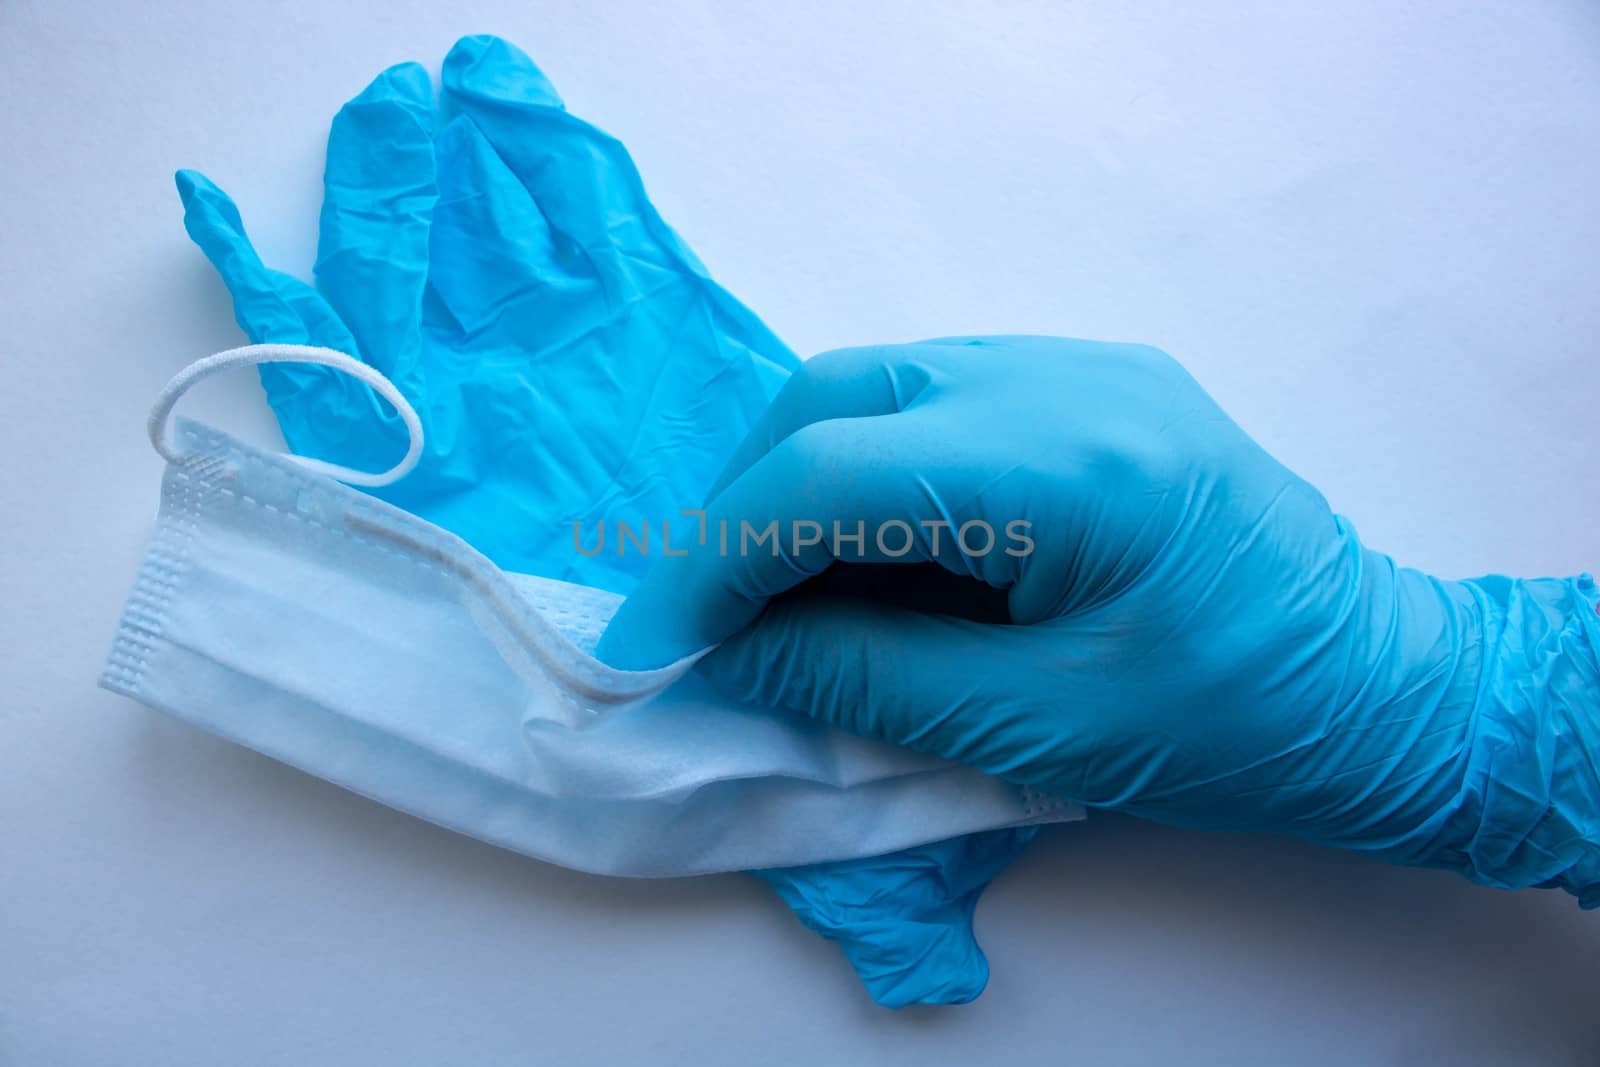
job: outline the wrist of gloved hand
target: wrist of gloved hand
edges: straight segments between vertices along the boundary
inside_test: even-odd
[[[1453,645],[1453,654],[1432,660],[1384,705],[1384,720],[1413,716],[1428,727],[1418,737],[1423,759],[1402,760],[1388,777],[1400,787],[1409,779],[1430,811],[1420,823],[1397,833],[1344,842],[1400,863],[1452,869],[1478,883],[1504,888],[1561,887],[1577,896],[1584,908],[1600,906],[1600,617],[1593,578],[1516,580],[1497,576],[1458,582],[1439,582],[1413,572],[1399,572],[1395,604],[1402,606],[1431,586],[1442,605],[1442,644]],[[1404,611],[1396,611],[1396,624],[1405,625]]]
[[[1496,577],[1462,583],[1479,601],[1485,622],[1483,668],[1461,810],[1471,831],[1456,853],[1463,873],[1477,881],[1502,887],[1559,886],[1578,896],[1583,907],[1600,906],[1600,619],[1594,580],[1586,575],[1576,579],[1515,580]]]

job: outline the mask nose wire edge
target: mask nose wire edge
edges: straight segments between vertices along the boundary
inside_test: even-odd
[[[431,543],[378,516],[356,512],[345,515],[345,523],[364,533],[379,536],[402,546],[461,578],[486,602],[520,646],[536,657],[553,676],[582,700],[601,705],[619,705],[647,698],[666,689],[715,646],[703,649],[662,668],[646,671],[623,671],[591,658],[587,677],[563,662],[550,651],[552,645],[566,640],[543,619],[526,608],[493,567],[470,551],[452,551],[450,547]]]

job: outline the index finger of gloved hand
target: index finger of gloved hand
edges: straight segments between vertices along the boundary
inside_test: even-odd
[[[784,385],[735,452],[706,495],[713,501],[725,488],[780,443],[805,426],[829,420],[891,414],[903,410],[927,383],[927,374],[917,365],[898,362],[893,346],[832,350],[805,360]]]
[[[802,427],[757,461],[705,508],[701,537],[687,534],[671,538],[683,555],[662,555],[610,623],[596,653],[617,668],[642,669],[660,666],[723,640],[756,618],[769,599],[806,581],[835,562],[900,563],[935,561],[948,570],[1001,588],[1014,582],[1018,564],[990,532],[987,545],[969,535],[968,511],[978,502],[985,473],[969,465],[940,463],[941,426],[915,410],[887,416],[830,420]]]
[[[1080,732],[1066,707],[1055,715],[1030,714],[1029,705],[1077,694],[1072,687],[1044,688],[1039,663],[1049,661],[1037,632],[916,611],[868,600],[815,595],[807,590],[774,601],[767,612],[700,661],[699,672],[725,693],[752,706],[781,708],[849,732],[975,766],[991,774],[1026,784],[1045,786],[1047,770],[1038,758],[1041,753],[1066,754]]]
[[[403,387],[419,365],[421,309],[428,273],[429,232],[437,195],[432,128],[432,87],[426,70],[413,62],[388,68],[335,116],[329,136],[316,274],[323,291],[351,329],[364,359]]]
[[[546,77],[525,53],[500,37],[482,36],[461,39],[444,60],[442,80],[446,106],[470,117],[520,180],[527,186],[554,227],[594,254],[625,264],[619,253],[678,268],[680,259],[699,264],[653,211],[629,154],[619,141],[566,112]],[[658,254],[665,245],[670,246],[672,255]]]

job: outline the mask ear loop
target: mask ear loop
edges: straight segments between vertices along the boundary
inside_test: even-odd
[[[308,457],[293,455],[287,457],[311,470],[354,486],[379,487],[395,483],[413,470],[420,459],[425,440],[419,415],[391,381],[373,368],[344,353],[321,347],[287,344],[255,344],[223,351],[199,360],[179,371],[164,387],[152,406],[147,423],[148,435],[157,453],[170,463],[176,463],[183,457],[173,441],[170,422],[176,402],[197,382],[232,367],[270,363],[310,363],[329,367],[358,379],[372,388],[393,406],[406,426],[410,445],[404,457],[390,469],[377,473],[360,471]]]

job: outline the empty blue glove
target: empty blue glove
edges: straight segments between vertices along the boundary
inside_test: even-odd
[[[1318,492],[1261,450],[1175,361],[1154,349],[1060,338],[963,338],[828,354],[810,361],[790,380],[713,491],[707,523],[781,531],[780,552],[692,549],[686,558],[660,560],[605,633],[599,653],[618,666],[649,666],[726,638],[700,669],[739,698],[791,708],[832,724],[951,758],[1082,803],[1196,828],[1279,831],[1413,865],[1449,868],[1488,886],[1562,886],[1589,908],[1600,903],[1600,621],[1593,578],[1436,580],[1364,547]],[[916,586],[929,564],[1004,596],[1001,623],[910,609],[881,594],[895,573]],[[841,560],[875,574],[880,594],[860,597],[794,587]]]
[[[426,71],[413,63],[390,68],[337,115],[330,136],[316,276],[321,290],[262,266],[234,205],[216,186],[194,171],[177,175],[189,232],[222,274],[241,326],[253,341],[317,344],[358,355],[391,378],[422,415],[428,446],[415,472],[379,495],[462,536],[503,568],[627,592],[649,561],[641,554],[575,552],[572,530],[673,519],[696,504],[798,361],[758,319],[718,285],[655,211],[623,146],[565,111],[554,89],[525,53],[492,36],[459,41],[444,62],[441,122]],[[762,873],[809,926],[840,942],[875,998],[886,1004],[969,1001],[983,988],[988,968],[971,935],[971,910],[981,889],[1033,834],[1021,829],[931,845],[879,859]],[[404,450],[405,433],[394,413],[347,377],[310,366],[269,365],[260,374],[291,449],[357,469],[382,469]]]
[[[526,56],[494,38],[466,38],[451,51],[444,66],[444,108],[456,116],[435,133],[433,90],[426,71],[415,63],[392,67],[338,114],[330,134],[315,288],[261,266],[232,203],[204,177],[188,170],[177,175],[189,233],[217,267],[234,298],[236,316],[251,340],[319,344],[357,355],[382,371],[415,403],[424,420],[428,445],[417,471],[380,495],[457,533],[504,568],[618,589],[646,565],[642,555],[574,552],[573,522],[585,529],[635,516],[671,516],[695,502],[797,361],[758,319],[715,283],[652,208],[622,145],[565,112],[553,88]],[[262,366],[268,396],[294,452],[375,470],[403,450],[404,431],[366,390],[324,367]]]

